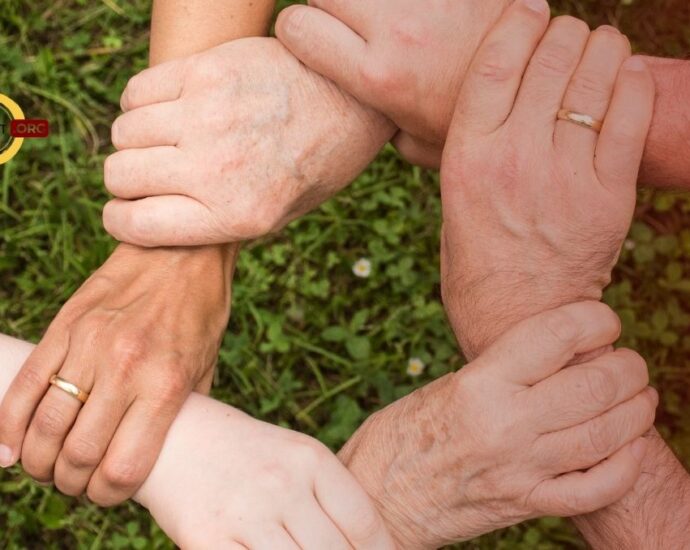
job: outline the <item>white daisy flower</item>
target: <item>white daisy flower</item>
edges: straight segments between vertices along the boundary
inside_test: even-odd
[[[426,367],[423,361],[419,358],[413,357],[408,360],[407,370],[406,371],[409,376],[416,377],[421,375],[424,371]]]
[[[636,244],[634,240],[630,239],[626,239],[623,246],[625,250],[631,251],[635,249]]]
[[[367,278],[371,275],[372,267],[370,260],[366,258],[361,258],[353,264],[352,270],[355,276],[362,278]]]

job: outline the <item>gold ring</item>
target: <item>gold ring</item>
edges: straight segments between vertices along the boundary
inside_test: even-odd
[[[558,110],[557,119],[573,123],[583,127],[591,129],[598,133],[600,132],[603,126],[603,122],[595,119],[589,115],[575,112],[565,109]]]
[[[83,404],[85,404],[90,394],[82,390],[75,385],[63,379],[56,375],[52,375],[50,379],[50,384],[60,389],[74,397],[78,400]]]

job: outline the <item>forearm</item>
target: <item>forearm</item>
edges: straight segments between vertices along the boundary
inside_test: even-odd
[[[689,548],[690,541],[690,477],[655,429],[646,436],[649,443],[642,474],[632,491],[617,503],[594,513],[574,518],[574,522],[585,538],[594,550],[617,548],[643,548],[647,550],[663,550],[673,548]]]
[[[650,442],[643,473],[632,490],[620,501],[591,514],[574,518],[575,523],[589,544],[595,549],[626,548],[643,548],[653,550],[669,548],[683,548],[690,545],[690,534],[687,528],[690,523],[690,476],[657,432],[653,430],[647,436]],[[523,305],[508,312],[498,309],[501,313],[492,318],[479,322],[476,313],[466,312],[469,317],[475,320],[474,330],[466,332],[469,337],[464,343],[478,353],[495,340],[508,326],[534,314],[535,302],[525,301]],[[472,303],[467,303],[468,309],[472,309]],[[549,304],[555,307],[560,304]]]
[[[263,35],[267,33],[270,17],[275,4],[275,0],[154,0],[151,30],[150,61],[151,65],[197,53],[228,41],[244,37]]]
[[[640,183],[657,187],[690,189],[690,100],[690,60],[681,60],[647,57],[645,59],[653,74],[656,87],[656,96],[654,117],[648,138],[640,176]]]
[[[150,64],[154,65],[180,57],[193,54],[229,41],[247,36],[265,34],[275,0],[191,0],[171,2],[172,1],[154,1],[150,47]],[[181,249],[171,248],[165,249],[168,259],[161,259],[173,264],[178,260],[189,261],[191,255],[198,264],[207,264],[209,269],[222,268],[228,276],[229,286],[240,244],[200,247],[192,249]],[[161,257],[160,251],[151,251],[121,244],[116,251],[123,256],[133,255]],[[226,293],[229,297],[229,287]]]

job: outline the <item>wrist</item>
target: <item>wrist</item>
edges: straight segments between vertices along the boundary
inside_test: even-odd
[[[468,281],[459,281],[448,278],[453,284],[443,286],[443,302],[451,325],[466,358],[471,361],[478,356],[502,334],[516,324],[536,314],[571,303],[601,300],[603,286],[597,282],[587,285],[572,282],[572,278],[556,273],[549,275],[543,272],[536,274],[506,271],[497,271],[491,274]]]

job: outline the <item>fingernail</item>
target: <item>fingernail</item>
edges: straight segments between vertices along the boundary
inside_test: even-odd
[[[621,34],[619,30],[616,28],[610,25],[602,25],[597,28],[598,31],[602,31],[609,32],[615,34]]]
[[[630,58],[624,63],[624,67],[626,70],[640,72],[645,71],[647,67],[644,61],[638,56],[635,56]]]
[[[527,8],[533,11],[540,13],[545,13],[549,11],[549,6],[546,0],[524,0],[524,3]]]
[[[5,468],[12,466],[14,463],[12,450],[6,445],[0,445],[0,467]]]
[[[647,441],[643,438],[639,438],[631,445],[631,452],[636,459],[640,462],[643,460],[646,454],[647,446]]]

